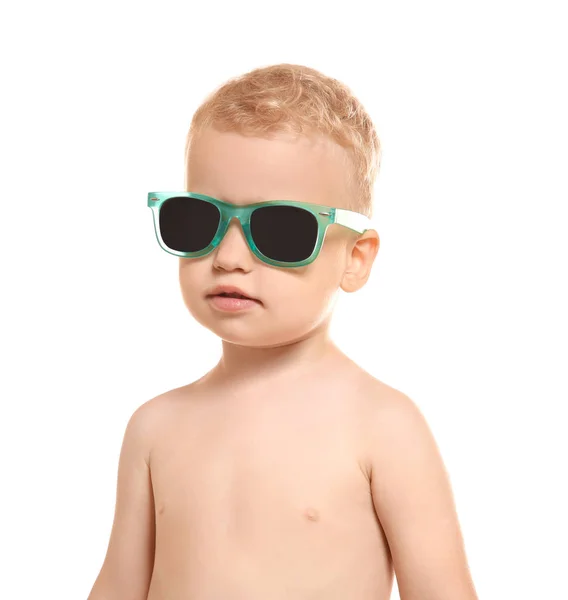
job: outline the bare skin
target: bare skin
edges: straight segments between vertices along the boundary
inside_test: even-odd
[[[379,236],[373,228],[356,237],[336,223],[329,227],[320,255],[311,265],[292,269],[271,267],[251,252],[239,223],[233,220],[220,244],[209,254],[198,259],[180,259],[179,274],[183,300],[193,317],[222,340],[223,354],[217,366],[200,380],[152,399],[135,412],[126,429],[119,465],[116,512],[107,555],[88,600],[388,600],[395,570],[401,599],[477,600],[468,568],[449,482],[438,449],[423,417],[409,398],[367,374],[336,347],[328,332],[338,291],[355,292],[365,285],[379,247]],[[314,138],[279,136],[264,139],[208,129],[194,142],[187,169],[187,189],[238,204],[270,199],[294,199],[329,206],[346,206],[349,193],[344,152],[332,142]],[[236,285],[260,303],[241,313],[219,313],[206,295],[214,285]],[[360,332],[362,343],[373,343],[366,331]]]
[[[365,285],[380,242],[375,229],[358,236],[335,224],[329,228],[321,254],[311,266],[295,269],[278,269],[265,264],[250,252],[239,225],[233,221],[220,246],[200,260],[180,259],[180,287],[190,313],[223,340],[223,357],[215,369],[199,381],[168,394],[160,402],[164,417],[149,458],[155,502],[156,549],[148,600],[245,600],[313,599],[387,600],[393,577],[388,546],[373,507],[364,430],[368,410],[366,390],[372,379],[339,350],[328,337],[332,310],[339,288],[350,293]],[[195,141],[187,169],[187,189],[245,204],[263,199],[292,198],[344,207],[351,190],[345,182],[346,164],[344,150],[326,139],[280,136],[264,139],[208,129]],[[236,284],[263,303],[247,314],[227,316],[215,312],[203,298],[204,290],[214,283]]]
[[[366,390],[381,384],[333,348],[310,373],[305,373],[285,384],[280,378],[277,384],[230,390],[213,371],[199,381],[159,397],[155,408],[162,413],[150,457],[150,466],[155,504],[156,558],[147,600],[244,600],[315,599],[388,600],[394,577],[388,544],[373,505],[365,427],[371,407]]]

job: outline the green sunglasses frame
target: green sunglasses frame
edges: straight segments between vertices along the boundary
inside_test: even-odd
[[[152,210],[155,233],[158,242],[162,249],[172,255],[185,258],[198,258],[206,256],[221,242],[233,218],[237,218],[240,223],[250,249],[257,258],[270,265],[285,268],[295,268],[305,266],[313,262],[319,254],[324,240],[327,227],[332,224],[339,224],[361,234],[371,228],[371,220],[365,215],[351,210],[310,203],[283,200],[279,201],[267,201],[241,206],[226,202],[206,195],[190,192],[169,192],[149,192],[148,197],[148,206]],[[283,262],[272,259],[262,254],[254,242],[250,228],[250,221],[252,213],[258,208],[275,205],[282,206],[292,206],[304,209],[310,213],[316,218],[318,225],[317,241],[311,255],[302,261],[294,262]],[[174,197],[183,197],[200,199],[216,206],[220,213],[220,220],[218,229],[211,243],[205,249],[195,252],[182,252],[173,250],[166,246],[161,236],[159,224],[159,214],[161,207],[165,201]]]

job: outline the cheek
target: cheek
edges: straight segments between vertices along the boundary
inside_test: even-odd
[[[183,298],[185,303],[195,303],[196,300],[203,297],[206,287],[210,282],[205,275],[205,270],[201,263],[197,260],[191,261],[180,262],[178,274],[179,276],[179,282]]]
[[[300,314],[306,316],[310,314],[316,319],[320,313],[326,312],[338,289],[340,280],[341,266],[337,253],[329,252],[325,254],[321,253],[315,261],[300,273],[274,280],[271,285],[267,287],[269,297],[273,299],[274,305],[279,313],[288,315],[292,319]]]
[[[346,267],[347,253],[347,246],[345,238],[337,236],[330,237],[326,239],[318,257],[315,262],[319,277],[323,285],[338,285],[342,275]]]

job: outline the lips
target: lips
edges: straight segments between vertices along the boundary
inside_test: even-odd
[[[230,297],[252,300],[259,302],[261,301],[255,298],[249,294],[245,291],[235,286],[224,285],[218,286],[209,291],[207,295],[209,297],[215,296]]]
[[[237,298],[244,299],[251,299],[246,296],[240,294],[234,293],[220,293],[222,294],[217,294],[218,296],[227,297]]]

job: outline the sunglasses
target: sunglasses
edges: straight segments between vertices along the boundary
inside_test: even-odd
[[[250,249],[262,262],[279,267],[302,267],[314,261],[320,252],[328,225],[336,223],[361,234],[371,227],[371,220],[363,214],[345,209],[294,201],[269,201],[241,206],[219,200],[206,195],[189,192],[150,192],[148,196],[148,205],[152,210],[156,237],[163,250],[176,256],[187,258],[199,258],[207,255],[221,242],[233,218],[238,218]]]

